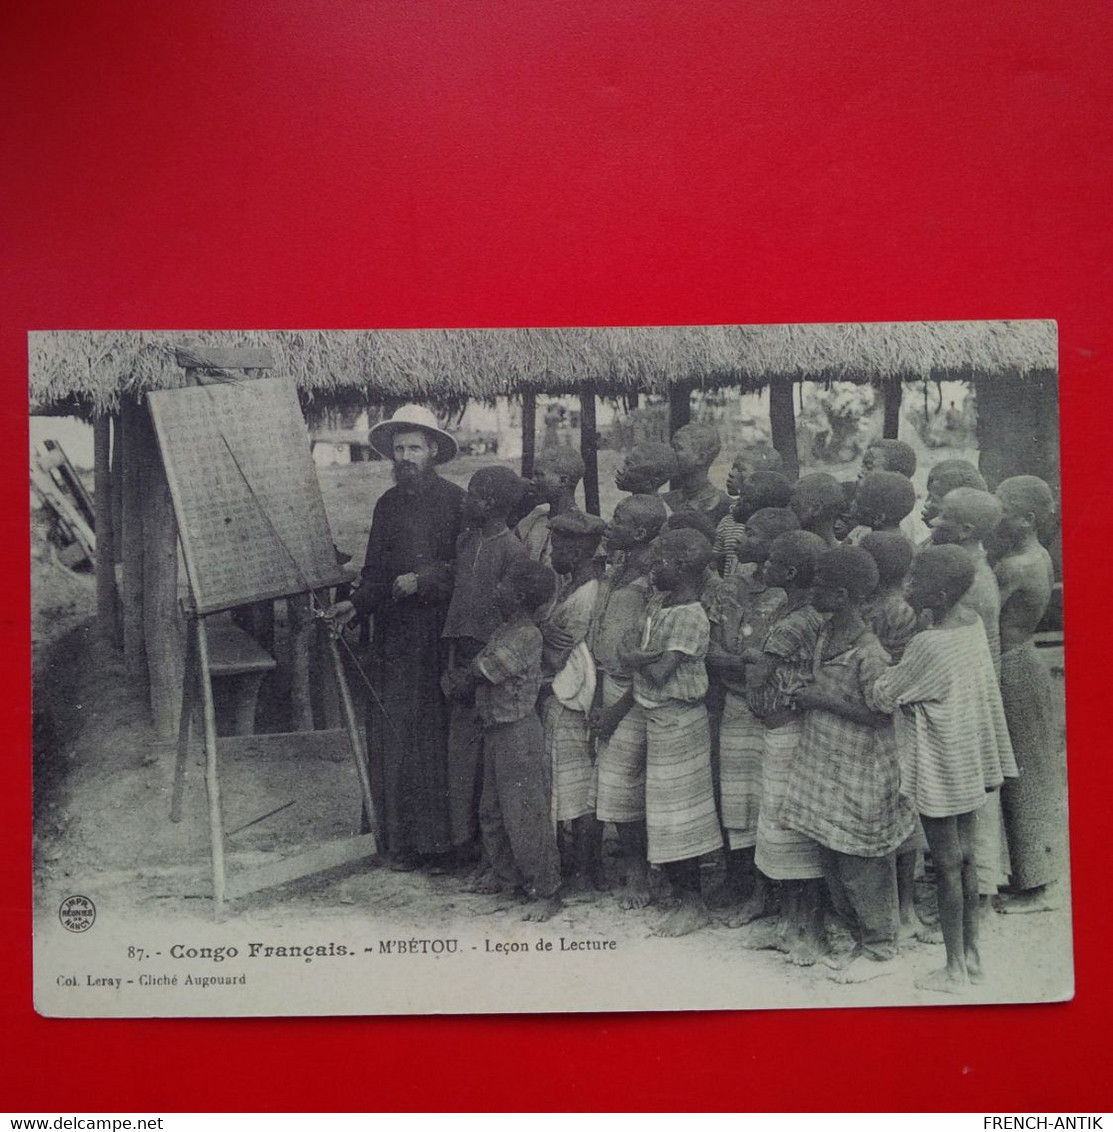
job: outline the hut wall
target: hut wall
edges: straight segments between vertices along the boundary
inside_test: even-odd
[[[977,403],[977,426],[980,455],[979,467],[991,491],[1004,479],[1019,474],[1034,474],[1047,481],[1058,495],[1060,482],[1059,459],[1058,381],[1055,374],[1034,375],[1021,378],[1013,373],[974,380]]]

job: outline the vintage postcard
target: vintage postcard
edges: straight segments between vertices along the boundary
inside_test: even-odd
[[[56,1017],[222,1016],[728,1009],[1055,1001],[1074,994],[1067,822],[1056,324],[1045,320],[882,324],[381,331],[54,331],[29,334],[34,728],[35,1008]]]

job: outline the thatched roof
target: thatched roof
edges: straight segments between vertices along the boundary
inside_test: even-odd
[[[772,379],[875,382],[923,379],[963,379],[992,374],[1046,374],[1058,371],[1056,324],[1046,321],[880,323],[746,326],[337,331],[48,331],[29,334],[31,411],[88,414],[114,410],[124,395],[181,385],[184,377],[173,356],[176,345],[269,347],[276,360],[275,373],[294,376],[307,408],[397,399],[432,400],[443,403],[524,392],[567,393],[591,381],[601,395],[663,391],[683,381],[704,388],[730,386],[757,389]]]

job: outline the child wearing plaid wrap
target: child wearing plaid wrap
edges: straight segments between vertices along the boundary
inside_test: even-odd
[[[838,963],[835,976],[839,981],[858,982],[882,972],[876,965],[897,955],[898,925],[896,851],[915,827],[911,808],[899,792],[900,772],[890,716],[875,713],[866,706],[865,695],[879,675],[887,669],[890,659],[861,615],[861,604],[877,586],[879,572],[869,553],[860,548],[842,547],[828,551],[818,560],[812,597],[814,609],[830,616],[817,641],[814,656],[815,683],[797,693],[796,702],[806,712],[799,751],[792,766],[780,812],[781,822],[815,840],[832,906],[850,928],[857,944],[848,959]]]

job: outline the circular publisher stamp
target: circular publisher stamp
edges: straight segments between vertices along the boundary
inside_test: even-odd
[[[91,899],[83,895],[71,895],[62,902],[59,908],[59,918],[62,925],[68,931],[77,933],[84,932],[91,928],[95,922],[96,912],[95,905]]]

